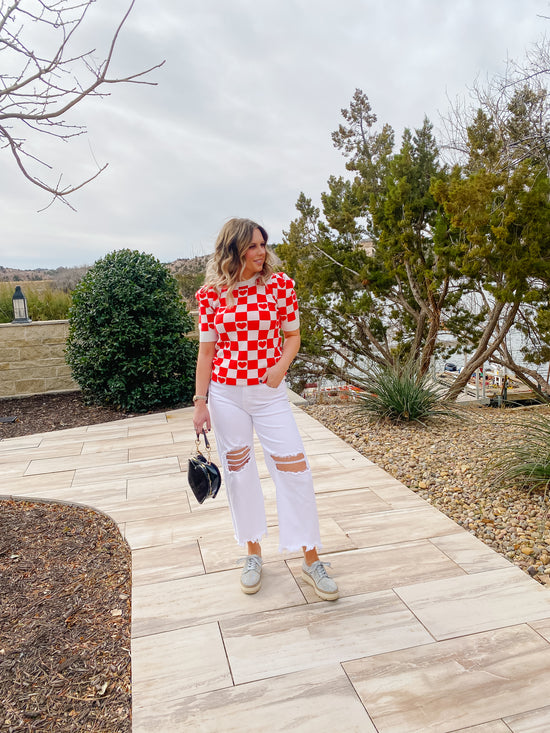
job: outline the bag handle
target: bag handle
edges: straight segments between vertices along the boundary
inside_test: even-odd
[[[205,445],[207,453],[208,462],[211,463],[211,448],[210,443],[207,437],[206,431],[204,427],[201,433],[196,433],[196,439],[195,444],[197,452],[199,453],[201,452],[200,447],[200,438],[201,434],[204,438]]]

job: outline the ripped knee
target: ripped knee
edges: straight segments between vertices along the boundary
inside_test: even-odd
[[[272,456],[273,460],[274,460],[276,469],[283,472],[301,473],[307,471],[307,465],[305,457],[303,453],[298,453],[297,455],[291,456]]]
[[[231,472],[242,470],[250,460],[250,447],[244,447],[244,448],[231,451],[226,454],[228,470]]]

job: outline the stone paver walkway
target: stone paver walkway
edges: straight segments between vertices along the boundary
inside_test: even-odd
[[[240,571],[235,562],[244,552],[234,542],[224,490],[210,503],[198,506],[186,485],[186,463],[193,444],[191,408],[0,442],[0,463],[6,495],[68,501],[90,505],[114,517],[133,551],[132,631],[133,733],[292,731],[302,732],[419,733],[456,731],[478,733],[546,733],[550,730],[550,592],[358,453],[301,410],[294,408],[315,477],[324,546],[323,559],[331,562],[342,593],[337,603],[321,602],[300,578],[300,556],[278,554],[274,488],[258,453],[271,535],[263,543],[265,565],[261,592],[248,597],[239,590]]]

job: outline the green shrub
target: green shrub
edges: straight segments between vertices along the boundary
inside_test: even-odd
[[[404,364],[396,363],[393,367],[374,365],[368,378],[359,384],[366,392],[358,394],[358,409],[372,417],[398,422],[419,422],[423,424],[425,420],[436,417],[458,417],[460,413],[457,405],[444,399],[445,388],[434,383],[429,375],[420,376],[416,362],[408,362]]]
[[[67,343],[67,360],[87,402],[113,406],[126,411],[140,412],[161,406],[172,406],[190,400],[193,393],[197,344],[184,336],[194,328],[193,320],[179,297],[177,284],[166,267],[151,255],[129,250],[120,250],[109,254],[95,263],[72,292],[73,304],[70,311],[69,337]]]
[[[511,444],[496,448],[497,454],[491,465],[499,471],[496,477],[497,483],[516,484],[529,490],[538,489],[550,490],[550,414],[537,414],[524,421],[517,423],[517,435]]]

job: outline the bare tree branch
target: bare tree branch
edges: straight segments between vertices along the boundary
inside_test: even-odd
[[[129,84],[157,85],[144,77],[163,65],[164,61],[140,71],[122,76],[110,75],[116,48],[123,28],[135,4],[135,0],[131,0],[126,11],[114,30],[104,57],[99,63],[94,59],[95,49],[72,53],[89,10],[96,0],[38,0],[37,4],[25,7],[20,0],[14,0],[7,8],[0,2],[0,50],[3,54],[0,75],[0,148],[9,149],[21,174],[34,185],[52,195],[52,201],[59,200],[68,205],[67,197],[96,178],[108,165],[98,165],[96,172],[85,180],[73,185],[62,185],[60,176],[56,183],[44,181],[31,168],[32,161],[51,170],[51,166],[39,156],[29,152],[28,130],[66,141],[86,132],[86,126],[67,122],[66,115],[87,98],[109,96],[108,85]],[[33,48],[36,37],[40,37],[44,47],[51,50],[41,54]]]
[[[520,163],[535,156],[545,165],[546,170],[550,172],[550,130],[547,122],[550,111],[550,100],[547,88],[547,79],[550,72],[550,40],[545,37],[528,51],[526,58],[522,63],[509,59],[503,73],[483,82],[477,79],[469,91],[469,99],[460,98],[449,104],[450,111],[442,121],[447,142],[440,147],[456,157],[458,163],[467,161],[469,152],[468,129],[478,109],[488,115],[494,125],[501,154],[495,162],[503,170],[512,171]],[[514,113],[512,102],[520,93],[524,94],[526,106],[529,110],[531,124],[523,131],[517,131],[515,135],[510,134]]]

